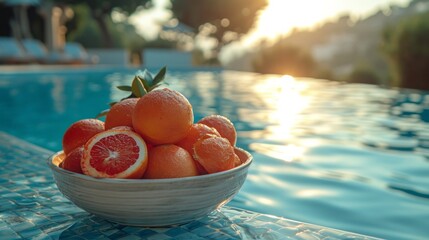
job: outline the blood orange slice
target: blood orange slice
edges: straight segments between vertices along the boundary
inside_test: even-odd
[[[126,130],[111,129],[100,133],[91,138],[84,146],[84,153],[81,165],[83,173],[87,175],[99,178],[141,178],[146,170],[148,161],[148,156],[147,147],[144,140],[136,133],[132,131]]]

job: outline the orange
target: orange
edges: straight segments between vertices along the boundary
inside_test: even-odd
[[[183,148],[192,154],[193,152],[193,146],[197,140],[203,136],[210,134],[213,135],[221,137],[217,130],[206,125],[198,123],[194,123],[191,127],[187,135],[175,144],[178,146]]]
[[[193,154],[193,146],[201,137],[209,135],[220,136],[216,129],[209,127],[206,125],[198,123],[192,125],[187,135],[182,139],[178,142],[177,141],[176,145],[183,148],[189,152],[191,154]],[[195,161],[199,175],[202,175],[207,174],[207,171],[203,168],[199,162]]]
[[[132,127],[128,126],[119,126],[111,128],[111,130],[123,130],[134,131]]]
[[[198,140],[194,145],[194,159],[200,163],[208,173],[212,173],[219,172],[234,168],[236,159],[236,155],[233,148],[227,138],[213,136],[211,137],[203,137]]]
[[[156,145],[174,143],[186,136],[193,123],[194,118],[191,104],[189,102],[182,94],[176,91],[165,88],[166,89],[155,90],[148,93],[141,97],[135,106],[132,118],[133,126],[134,130],[142,136],[146,140]]]
[[[194,176],[198,175],[197,169],[194,161],[189,152],[182,148],[172,144],[167,144],[165,145],[159,145],[152,148],[149,153],[149,157],[148,166],[144,178],[152,179],[169,178],[176,178]]]
[[[67,170],[70,171],[78,173],[83,173],[82,171],[81,164],[81,160],[83,157],[83,152],[84,148],[83,147],[79,147],[75,149],[70,153],[66,156],[61,165],[62,168]]]
[[[121,101],[113,105],[110,109],[106,116],[105,123],[105,128],[106,130],[119,126],[127,126],[132,127],[132,116],[133,110],[139,99],[140,98],[129,98]]]
[[[228,139],[232,146],[235,146],[237,137],[237,134],[234,126],[232,122],[227,118],[223,116],[219,115],[211,115],[205,117],[198,121],[198,123],[201,123],[213,128],[214,128],[218,131],[221,136]]]
[[[135,132],[127,130],[115,130],[111,129],[100,133],[93,137],[85,144],[83,158],[81,162],[82,172],[87,175],[99,178],[141,178],[145,172],[148,162],[148,154],[146,145],[143,139]]]
[[[198,175],[204,175],[209,173],[205,170],[205,169],[198,161],[194,160],[195,164],[197,168]]]
[[[238,166],[246,162],[248,158],[248,156],[244,153],[243,152],[238,150],[239,149],[234,148],[234,151],[236,155],[235,164],[235,166]]]
[[[63,136],[62,143],[64,152],[67,156],[73,149],[82,146],[92,137],[96,134],[104,131],[104,122],[96,119],[84,119],[76,122],[71,125],[66,131]]]

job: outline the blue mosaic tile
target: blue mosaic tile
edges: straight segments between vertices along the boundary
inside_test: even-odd
[[[9,240],[16,239],[21,239],[21,238],[14,230],[10,229],[2,229],[0,232],[0,239],[11,239]]]
[[[186,232],[184,233],[174,237],[174,239],[179,240],[204,240],[204,238],[193,234],[188,232]]]
[[[172,228],[170,229],[163,234],[165,234],[169,236],[174,237],[187,232],[186,231],[186,230],[182,228]]]
[[[74,235],[65,237],[66,236],[61,235],[61,239],[64,240],[88,240],[84,238],[83,237]]]
[[[174,238],[170,238],[169,236],[161,234],[156,234],[158,235],[154,235],[149,237],[145,237],[146,240],[167,240],[176,239]]]
[[[129,235],[127,236],[126,236],[122,238],[118,239],[119,240],[140,240],[141,238],[141,237],[133,235]]]
[[[137,235],[141,237],[148,237],[158,234],[157,232],[151,229],[142,229],[144,230],[140,230],[138,233],[134,233]]]
[[[35,227],[31,227],[33,228],[28,228],[23,230],[19,232],[19,235],[23,238],[30,238],[34,236],[37,236],[44,233],[39,229]]]
[[[0,132],[0,195],[0,239],[72,239],[95,240],[114,239],[154,239],[158,240],[183,239],[189,240],[196,239],[212,239],[221,240],[244,239],[312,239],[371,239],[368,237],[294,221],[235,208],[225,207],[212,213],[205,217],[189,223],[168,228],[149,228],[125,226],[113,223],[85,212],[71,203],[58,191],[50,171],[44,162],[52,153],[46,150]]]

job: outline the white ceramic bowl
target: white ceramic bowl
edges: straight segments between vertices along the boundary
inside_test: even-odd
[[[248,168],[252,161],[252,156],[242,149],[236,148],[237,153],[244,163],[233,169],[223,172],[192,177],[169,179],[157,179],[153,180],[145,179],[106,179],[96,178],[68,171],[58,167],[65,155],[61,152],[57,152],[48,159],[48,164],[51,169],[58,188],[72,203],[88,212],[114,222],[127,225],[144,226],[165,226],[185,223],[204,216],[229,202],[239,190],[246,179]]]

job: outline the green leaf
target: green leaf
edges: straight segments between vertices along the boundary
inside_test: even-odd
[[[113,102],[109,103],[109,106],[111,107],[117,103],[118,102]]]
[[[132,93],[137,97],[141,97],[147,93],[147,92],[140,78],[136,76],[133,81],[132,84]]]
[[[136,98],[136,97],[132,92],[130,95],[121,99],[121,101],[129,98]]]
[[[117,86],[118,89],[123,91],[127,91],[131,92],[132,90],[131,86],[123,85],[119,86]]]
[[[142,83],[147,93],[148,91],[149,93],[150,84],[151,83],[149,83],[145,80],[140,77],[141,76],[136,76]]]
[[[98,114],[97,114],[95,118],[97,118],[97,119],[107,115],[110,109],[107,109],[103,111]]]
[[[156,88],[162,85],[170,85],[167,83],[160,83],[155,85],[154,85],[149,88],[148,92],[151,91]]]
[[[153,77],[151,73],[146,69],[142,71],[138,71],[137,75],[135,76],[137,76],[142,80],[146,81],[149,84],[147,85],[152,85],[153,79]]]
[[[167,68],[165,65],[157,74],[154,78],[152,86],[159,84],[160,82],[164,80],[166,73]]]
[[[121,99],[121,101],[129,98],[137,98],[132,92],[130,95]]]

